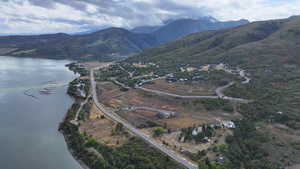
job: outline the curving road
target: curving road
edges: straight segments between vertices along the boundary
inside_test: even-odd
[[[217,96],[187,96],[179,95],[171,93],[155,90],[149,89],[142,87],[135,87],[142,90],[148,92],[154,93],[158,95],[162,95],[174,97],[178,98],[189,99],[221,99],[234,101],[238,102],[247,103],[251,102],[251,100],[249,100],[238,98],[229,97],[224,95],[223,91],[227,88],[235,84],[235,82],[232,82],[224,86],[220,87],[219,87],[215,90],[215,94],[216,92]]]
[[[187,96],[179,95],[171,93],[161,91],[150,89],[149,89],[142,87],[137,87],[135,88],[140,89],[144,91],[154,93],[158,95],[162,95],[174,97],[179,98],[192,99],[196,99],[207,98],[216,99],[220,97],[216,96]]]
[[[245,81],[242,82],[242,84],[246,84],[250,82],[251,78],[247,77],[245,71],[246,70],[241,70],[239,74],[241,77],[245,78]]]
[[[92,96],[95,103],[96,107],[104,113],[106,117],[110,118],[111,119],[116,122],[120,123],[130,131],[138,136],[148,143],[150,144],[176,161],[184,166],[189,169],[198,169],[197,165],[196,165],[181,157],[174,152],[169,149],[167,149],[164,145],[160,144],[153,140],[151,138],[149,135],[147,135],[134,127],[130,124],[122,119],[116,115],[105,109],[100,103],[97,96],[96,89],[96,83],[94,79],[94,70],[98,68],[92,68],[90,72],[90,77],[92,89]],[[102,67],[97,67],[100,68]]]

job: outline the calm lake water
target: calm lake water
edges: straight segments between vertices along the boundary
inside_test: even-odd
[[[41,59],[35,59],[7,57],[0,56],[0,169],[82,169],[68,151],[63,136],[57,130],[59,124],[73,101],[66,93],[67,83],[76,77],[75,75],[64,66],[69,61],[61,61]],[[40,92],[44,87],[51,88],[51,94],[47,95]],[[28,94],[33,96],[25,96],[24,92]]]

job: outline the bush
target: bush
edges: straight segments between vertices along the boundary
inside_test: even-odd
[[[164,133],[164,129],[160,128],[154,128],[153,131],[153,136],[155,137],[159,137]]]

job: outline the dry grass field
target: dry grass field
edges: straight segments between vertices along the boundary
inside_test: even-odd
[[[105,118],[100,117],[104,114],[99,110],[93,104],[90,114],[90,118],[87,120],[81,123],[80,127],[80,131],[83,133],[84,132],[96,139],[99,142],[109,146],[116,147],[120,146],[128,141],[128,137],[124,134],[114,134],[113,136],[113,131],[115,130],[116,124],[110,120]]]
[[[113,109],[118,110],[118,114],[136,126],[142,127],[145,126],[149,126],[149,121],[151,127],[151,122],[155,123],[158,125],[163,125],[167,124],[168,128],[175,130],[180,128],[187,127],[191,126],[217,122],[221,120],[231,120],[241,118],[241,116],[237,113],[231,112],[227,112],[220,110],[207,111],[201,103],[196,99],[181,99],[165,96],[159,96],[137,89],[130,89],[129,91],[125,92],[120,91],[119,87],[110,82],[102,82],[98,84],[98,96],[100,101],[105,105]],[[133,106],[143,106],[152,107],[158,109],[177,112],[177,116],[175,118],[167,119],[160,119],[156,117],[157,112],[139,110],[131,111],[127,109]]]
[[[90,62],[84,62],[80,64],[83,64],[85,67],[89,68],[93,68],[101,66],[107,66],[112,64],[112,62],[101,62],[94,61]]]
[[[144,87],[146,88],[160,91],[167,92],[179,95],[199,96],[208,96],[215,95],[215,89],[218,87],[206,82],[198,82],[186,84],[183,82],[179,82],[169,83],[164,79],[154,80],[154,84],[145,84]]]

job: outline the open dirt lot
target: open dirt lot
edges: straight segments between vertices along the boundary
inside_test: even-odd
[[[101,66],[107,66],[112,64],[112,62],[98,62],[94,61],[92,62],[86,62],[80,63],[83,65],[89,68],[93,68]]]
[[[145,84],[144,87],[146,88],[160,91],[167,92],[179,95],[199,96],[210,96],[215,95],[215,90],[217,87],[207,83],[208,82],[198,82],[187,84],[186,84],[183,82],[168,83],[165,79],[161,79],[154,81],[154,84]]]
[[[163,125],[167,124],[168,128],[175,130],[179,128],[210,123],[214,123],[220,120],[229,120],[236,119],[242,117],[236,113],[230,113],[222,111],[223,110],[208,111],[198,102],[194,99],[180,99],[164,96],[159,96],[137,89],[131,89],[126,92],[121,92],[117,86],[110,82],[102,82],[98,84],[98,96],[100,101],[107,106],[111,107],[118,110],[118,114],[136,126],[146,123],[145,126],[149,126],[149,122],[155,123],[159,125]],[[152,107],[158,109],[177,112],[177,116],[175,118],[167,119],[160,119],[156,117],[157,112],[139,110],[133,111],[127,109],[133,106],[143,106]]]
[[[185,142],[180,142],[178,139],[180,135],[180,131],[176,131],[171,133],[166,133],[161,136],[162,137],[155,138],[156,141],[162,144],[163,144],[177,153],[182,155],[186,157],[186,159],[188,159],[192,161],[197,162],[197,160],[201,160],[199,157],[195,159],[196,158],[192,159],[190,155],[192,154],[197,156],[198,153],[204,151],[206,152],[206,155],[202,157],[201,156],[202,160],[206,158],[206,157],[210,159],[210,160],[214,160],[217,159],[219,153],[218,152],[214,152],[212,148],[214,146],[226,144],[224,139],[228,136],[233,134],[232,130],[228,129],[217,129],[214,137],[212,137],[208,143],[203,143],[197,144],[193,142],[189,142],[183,143]],[[143,132],[149,135],[150,135],[154,134],[152,132],[153,128],[150,128],[146,129],[142,129]]]
[[[114,131],[116,124],[110,120],[105,118],[100,118],[104,114],[96,108],[93,104],[90,114],[90,118],[87,120],[83,122],[81,122],[80,129],[81,132],[85,132],[89,135],[96,139],[99,142],[105,144],[109,146],[113,146],[114,147],[119,146],[126,142],[128,138],[126,135],[122,134],[118,134],[112,135],[112,131]]]
[[[212,138],[210,142],[201,144],[187,143],[183,143],[178,141],[178,140],[180,133],[181,132],[174,132],[170,134],[164,134],[160,139],[160,140],[165,142],[168,143],[170,148],[172,148],[177,151],[187,151],[191,153],[197,153],[200,151],[207,150],[211,145],[216,144],[222,144],[226,143],[224,141],[226,136],[231,135],[231,131],[230,130],[220,129],[221,130],[216,130],[216,136]],[[176,145],[176,149],[175,147]]]

